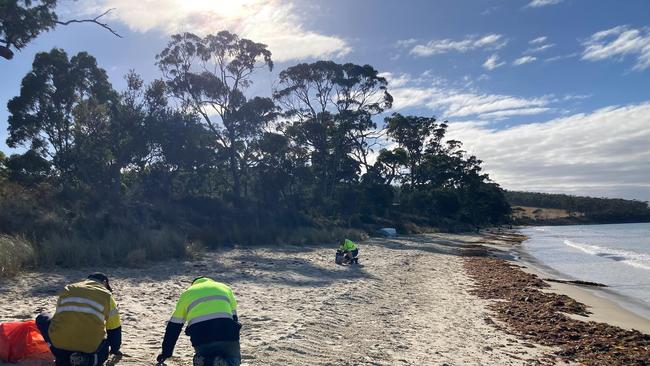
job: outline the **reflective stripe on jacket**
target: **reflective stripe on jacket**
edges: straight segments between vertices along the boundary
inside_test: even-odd
[[[84,281],[66,286],[59,296],[57,307],[49,328],[49,335],[53,345],[59,349],[89,353],[94,353],[106,335],[106,330],[118,329],[121,325],[119,314],[116,303],[110,292],[100,283],[93,280],[84,280]]]
[[[222,318],[229,319],[233,319],[233,315],[236,315],[237,303],[232,290],[226,285],[207,278],[200,278],[193,283],[186,291],[181,294],[170,322],[180,324],[187,323],[188,328],[195,324],[209,320]]]

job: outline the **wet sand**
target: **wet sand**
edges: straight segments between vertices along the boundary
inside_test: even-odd
[[[592,313],[587,317],[571,314],[572,318],[580,320],[602,322],[626,329],[634,329],[646,334],[650,334],[650,320],[627,309],[607,297],[606,290],[585,286],[570,284],[558,283],[546,281],[551,286],[544,292],[551,292],[566,295],[588,306],[589,310]],[[524,271],[535,274],[542,278],[550,277],[545,273],[540,271],[535,267],[531,266],[527,266]]]

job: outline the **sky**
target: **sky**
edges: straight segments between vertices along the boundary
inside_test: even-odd
[[[18,94],[21,80],[30,69],[35,53],[61,47],[71,55],[84,50],[95,56],[118,90],[124,87],[123,75],[132,69],[150,81],[162,76],[155,65],[155,55],[163,49],[173,33],[187,31],[202,35],[227,30],[268,45],[276,65],[272,72],[257,72],[250,95],[271,95],[279,71],[297,63],[323,59],[372,65],[389,80],[389,91],[396,100],[390,112],[430,116],[449,121],[449,137],[461,140],[467,153],[479,156],[491,178],[506,189],[624,198],[650,201],[650,15],[650,0],[427,0],[415,1],[333,0],[324,1],[204,0],[60,0],[60,20],[93,16],[113,7],[105,19],[123,38],[116,37],[97,26],[82,24],[60,27],[37,38],[10,61],[0,59],[0,151],[13,152],[6,145],[7,101]]]

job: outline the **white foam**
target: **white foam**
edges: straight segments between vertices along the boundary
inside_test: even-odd
[[[605,258],[609,258],[628,265],[643,269],[650,270],[650,255],[625,250],[608,248],[595,245],[574,242],[569,240],[564,240],[564,244],[577,249],[588,254],[599,256]]]

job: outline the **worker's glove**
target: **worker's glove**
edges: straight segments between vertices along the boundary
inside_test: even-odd
[[[168,357],[164,356],[166,355],[160,354],[159,354],[156,359],[158,363],[163,363]]]

